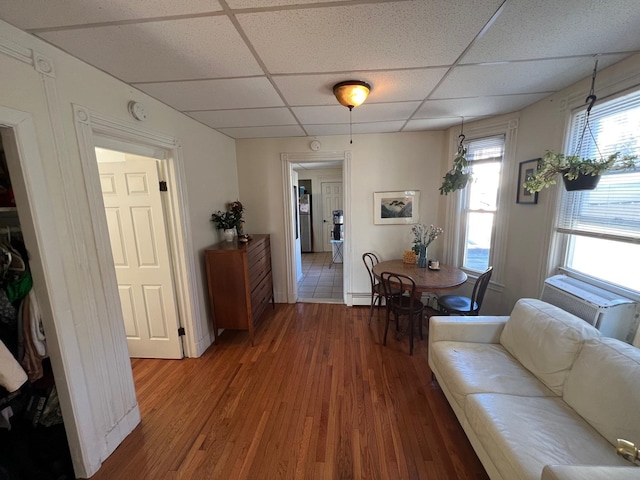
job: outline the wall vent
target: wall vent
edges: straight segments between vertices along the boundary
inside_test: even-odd
[[[629,299],[571,277],[564,275],[556,275],[546,279],[542,291],[541,300],[559,307],[581,318],[601,331],[603,335],[621,340],[629,343],[633,342],[639,323],[639,316],[636,312],[636,303]]]

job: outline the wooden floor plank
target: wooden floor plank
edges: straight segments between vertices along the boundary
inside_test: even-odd
[[[287,479],[406,479],[487,480],[487,476],[439,387],[430,381],[426,341],[417,338],[413,357],[408,354],[408,336],[398,336],[392,323],[386,348],[381,344],[385,316],[375,314],[369,325],[368,308],[329,304],[280,305],[267,310],[255,332],[255,346],[251,347],[247,332],[226,331],[201,358],[176,361],[133,359],[132,364],[142,422],[105,462],[94,480],[131,479]]]

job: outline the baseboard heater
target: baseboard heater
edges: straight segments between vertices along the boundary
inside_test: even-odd
[[[632,300],[566,275],[556,275],[545,279],[541,300],[559,307],[581,318],[601,331],[603,335],[621,340],[629,343],[633,342],[640,320],[639,315],[636,311],[637,304]]]

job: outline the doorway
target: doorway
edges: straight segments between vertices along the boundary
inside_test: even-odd
[[[154,358],[179,359],[183,357],[182,346],[179,335],[179,322],[174,285],[171,268],[167,227],[163,205],[158,161],[151,158],[96,147],[96,155],[116,277],[129,353],[133,358]]]
[[[128,122],[95,114],[82,106],[74,105],[74,118],[80,146],[80,155],[88,197],[88,204],[94,234],[99,253],[98,259],[105,281],[105,295],[110,316],[114,322],[121,322],[122,309],[115,270],[113,266],[112,254],[96,155],[96,147],[156,159],[162,177],[167,183],[167,192],[163,192],[163,204],[167,226],[167,234],[171,267],[178,315],[184,331],[180,339],[186,357],[199,357],[209,345],[209,336],[201,320],[204,316],[199,299],[202,295],[193,289],[198,283],[198,267],[190,249],[192,245],[187,202],[184,184],[184,164],[179,140]]]
[[[283,178],[286,193],[284,197],[285,213],[285,249],[287,292],[287,303],[306,301],[352,304],[348,291],[348,287],[351,276],[351,269],[349,265],[351,242],[349,238],[350,228],[349,221],[345,221],[344,230],[345,241],[342,250],[342,263],[339,268],[332,264],[333,255],[329,252],[324,252],[325,233],[321,187],[321,181],[340,183],[343,193],[343,207],[345,218],[349,218],[350,203],[348,186],[350,181],[351,163],[351,151],[342,152],[286,154],[281,154]],[[323,258],[310,259],[307,265],[310,269],[315,262],[316,274],[320,278],[324,266],[325,275],[331,274],[331,279],[325,277],[322,291],[326,290],[327,298],[321,299],[319,295],[315,295],[311,298],[306,298],[298,293],[299,288],[296,259],[298,242],[296,238],[295,222],[298,212],[295,203],[291,201],[288,194],[295,185],[294,178],[299,175],[302,180],[307,179],[304,172],[317,167],[322,168],[332,167],[343,168],[337,178],[328,174],[323,178],[316,178],[317,191],[312,187],[311,197],[312,209],[319,213],[313,221],[314,229],[314,254],[323,253]],[[305,296],[309,294],[311,285],[307,285]],[[331,280],[331,292],[326,288]],[[333,287],[338,287],[339,291],[335,292]],[[301,263],[305,266],[305,258]],[[325,263],[324,255],[328,257]]]
[[[342,182],[321,182],[322,208],[323,232],[323,252],[333,252],[334,246],[331,242],[334,237],[334,231],[333,212],[336,210],[343,210],[343,187]]]

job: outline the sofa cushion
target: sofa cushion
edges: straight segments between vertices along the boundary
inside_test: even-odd
[[[612,445],[616,446],[616,439],[623,438],[640,446],[640,349],[611,338],[603,337],[599,340],[586,341],[576,360],[565,384],[564,399],[568,404],[608,440]]]
[[[632,466],[626,467],[594,466],[562,465],[547,465],[543,470],[541,480],[636,480],[640,479],[640,469]]]
[[[557,307],[535,299],[520,299],[516,304],[501,334],[500,343],[519,361],[557,395],[562,395],[564,381],[585,339],[601,337],[598,330],[579,318]]]
[[[555,394],[550,390],[525,368],[499,344],[489,344],[462,342],[440,341],[431,345],[431,356],[434,368],[446,382],[447,387],[460,407],[464,407],[465,398],[468,394],[486,392],[519,394],[529,396],[554,396]]]
[[[615,448],[590,425],[585,421],[559,397],[527,397],[503,394],[481,393],[466,396],[465,412],[469,426],[473,429],[486,452],[504,479],[515,480],[539,480],[544,466],[548,464],[568,464],[628,466],[627,462],[616,454]]]

